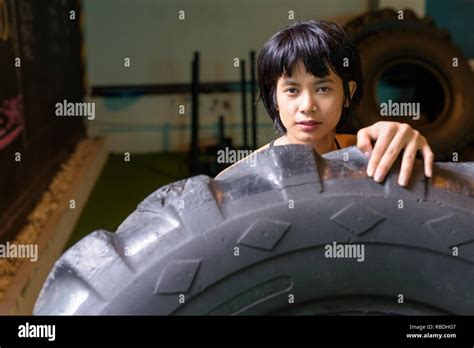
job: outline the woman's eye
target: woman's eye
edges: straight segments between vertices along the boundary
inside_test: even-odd
[[[296,93],[297,90],[294,88],[290,88],[286,90],[286,92],[290,92],[290,94]],[[294,91],[296,92],[291,92]]]
[[[330,91],[330,88],[328,87],[319,87],[318,90],[319,91],[323,92],[321,93],[326,93]]]

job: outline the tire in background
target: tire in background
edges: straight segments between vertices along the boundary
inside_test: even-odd
[[[347,24],[346,29],[353,40],[361,56],[362,67],[364,78],[364,90],[366,94],[354,113],[353,124],[356,129],[368,126],[378,121],[394,121],[408,123],[426,137],[438,159],[442,160],[451,159],[453,152],[459,152],[472,140],[474,109],[474,75],[461,51],[451,43],[447,31],[436,28],[430,17],[419,19],[412,11],[403,10],[404,20],[398,20],[398,13],[392,10],[381,10],[362,15]],[[422,105],[420,118],[416,120],[410,117],[381,117],[380,112],[380,103],[388,100],[377,94],[380,85],[384,85],[398,93],[398,102],[418,102]]]

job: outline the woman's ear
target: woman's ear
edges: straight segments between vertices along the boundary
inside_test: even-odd
[[[350,95],[351,100],[356,90],[357,86],[356,82],[352,80],[348,82],[349,89]],[[348,107],[350,105],[350,101],[346,99],[344,105],[346,107]]]

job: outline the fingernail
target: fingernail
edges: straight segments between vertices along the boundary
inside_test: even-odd
[[[400,177],[398,182],[400,186],[406,186],[407,184],[407,179],[404,177],[401,178]]]
[[[367,175],[370,177],[372,177],[374,173],[373,174],[374,170],[373,167],[369,166],[367,169]]]
[[[374,179],[375,181],[380,182],[382,181],[382,173],[381,173],[377,171],[375,174]]]

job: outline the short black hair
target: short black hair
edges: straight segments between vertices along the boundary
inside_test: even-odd
[[[282,134],[286,134],[286,130],[281,120],[277,109],[276,90],[278,78],[284,74],[291,75],[299,61],[302,61],[307,71],[313,75],[320,78],[328,76],[330,72],[328,66],[342,79],[345,97],[349,100],[349,107],[344,107],[341,118],[336,128],[337,133],[341,131],[349,124],[350,111],[359,103],[363,93],[363,80],[359,54],[343,28],[334,22],[309,20],[302,22],[296,22],[286,26],[273,35],[264,45],[257,59],[257,67],[259,90],[259,97],[278,131]],[[351,99],[348,83],[351,79],[358,85]]]

